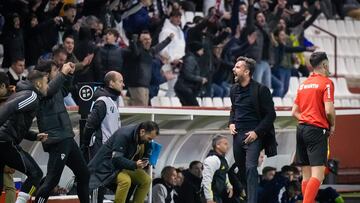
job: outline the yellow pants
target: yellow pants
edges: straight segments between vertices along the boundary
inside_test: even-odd
[[[5,203],[15,203],[16,197],[16,190],[15,185],[13,181],[13,175],[9,173],[4,173],[4,178],[3,185],[4,183],[4,188],[3,188],[6,194],[5,199]]]
[[[140,169],[137,169],[133,171],[129,170],[124,170],[119,173],[117,177],[117,187],[115,197],[115,203],[125,203],[126,201],[127,196],[132,183],[136,185],[137,185],[136,190],[134,194],[133,203],[144,203],[144,199],[145,199],[150,189],[151,182],[151,178],[150,177],[144,170]]]

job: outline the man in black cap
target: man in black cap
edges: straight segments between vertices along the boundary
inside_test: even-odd
[[[188,45],[188,51],[184,58],[184,63],[179,75],[179,76],[174,88],[177,96],[179,97],[180,101],[183,106],[199,106],[198,101],[197,103],[196,97],[202,85],[206,84],[208,79],[200,76],[200,67],[198,63],[199,58],[204,54],[204,50],[202,44],[198,42],[193,42]]]

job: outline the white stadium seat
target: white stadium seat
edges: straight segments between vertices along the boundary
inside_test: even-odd
[[[352,107],[360,108],[358,107],[360,107],[360,103],[359,99],[352,99],[350,100],[351,106]]]
[[[203,100],[199,97],[196,98],[199,105],[201,108],[203,106],[202,101]]]
[[[296,96],[297,90],[299,86],[299,79],[296,77],[291,77],[290,80],[289,85],[289,89],[286,95],[286,97],[294,97]]]
[[[284,97],[282,101],[283,105],[284,106],[288,107],[292,107],[293,105],[293,99],[289,97]]]
[[[213,100],[213,106],[219,108],[225,107],[224,106],[224,105],[223,101],[221,97],[214,97]]]
[[[211,97],[204,97],[202,100],[202,105],[205,107],[214,107],[214,105]]]
[[[160,98],[158,97],[154,97],[150,100],[151,106],[161,106],[160,103]]]
[[[231,107],[232,104],[231,101],[230,97],[224,97],[223,101],[224,103],[224,107]]]
[[[165,96],[166,97],[160,97],[160,105],[163,107],[171,107],[172,106],[171,103],[170,98]]]
[[[283,106],[282,99],[279,97],[273,97],[273,100],[275,107],[282,107]]]
[[[351,107],[351,104],[349,99],[342,99],[341,102],[342,107]]]
[[[171,100],[172,107],[182,107],[182,105],[178,97],[170,97],[170,102]]]

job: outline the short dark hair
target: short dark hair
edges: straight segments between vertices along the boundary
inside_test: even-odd
[[[139,129],[144,129],[145,131],[145,132],[149,133],[154,130],[155,130],[157,135],[159,134],[159,127],[157,123],[152,121],[144,121],[146,122],[142,122],[139,127]]]
[[[328,60],[327,54],[324,52],[315,52],[311,54],[310,59],[310,63],[313,68],[315,68],[319,66],[324,60]]]
[[[43,72],[50,73],[52,68],[52,66],[56,66],[57,68],[57,66],[55,62],[51,60],[52,61],[45,61],[41,62],[36,65],[34,70],[37,70]]]
[[[64,12],[65,12],[70,9],[77,9],[75,4],[70,4],[72,3],[68,4],[65,4],[63,8]]]
[[[192,161],[189,166],[189,169],[192,169],[195,165],[200,164],[202,164],[202,162],[195,160],[197,161]]]
[[[15,57],[11,60],[11,64],[15,64],[19,61],[25,61],[25,58],[23,57]]]
[[[109,87],[110,83],[110,81],[114,81],[116,76],[116,73],[113,71],[111,71],[107,73],[106,74],[104,78],[104,82],[106,87]]]
[[[290,171],[295,173],[295,171],[294,167],[289,165],[286,165],[281,168],[281,173],[285,173]]]
[[[238,57],[236,61],[238,62],[239,61],[244,61],[246,65],[246,67],[250,72],[250,76],[251,78],[255,70],[256,62],[254,59],[242,56],[241,56],[239,57]]]
[[[66,34],[65,36],[64,34],[62,40],[64,41],[67,39],[65,38],[70,38],[74,40],[75,42],[75,37],[71,34]]]
[[[56,46],[53,50],[53,56],[58,55],[61,53],[65,54],[66,56],[67,54],[67,52],[63,45],[60,45]]]
[[[116,29],[112,28],[107,29],[104,33],[107,34],[109,33],[112,34],[117,38],[119,38],[120,34],[119,33]]]
[[[48,73],[39,71],[37,70],[32,70],[28,75],[27,80],[28,80],[33,83],[34,83],[39,80],[48,75]]]
[[[276,168],[269,166],[267,166],[263,168],[262,173],[264,175],[269,172],[272,171],[276,171]]]
[[[227,139],[227,137],[223,135],[219,134],[218,134],[214,136],[212,140],[212,145],[213,149],[215,149],[217,144],[218,144],[219,141],[223,139]]]
[[[176,169],[176,168],[172,166],[166,166],[162,169],[161,174],[161,178],[164,179],[170,175],[171,175],[172,172],[177,170]]]
[[[0,72],[0,85],[3,84],[5,84],[6,87],[8,87],[10,83],[9,81],[9,77],[8,77],[7,73],[3,72]]]
[[[182,16],[182,13],[179,11],[181,10],[175,9],[170,13],[170,17],[175,17]]]

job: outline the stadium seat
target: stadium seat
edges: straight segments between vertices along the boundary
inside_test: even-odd
[[[359,73],[356,70],[355,58],[351,57],[347,57],[345,60],[346,67],[348,71],[348,75],[346,76],[351,77],[359,77]]]
[[[213,106],[219,108],[225,107],[224,106],[224,105],[223,101],[221,97],[214,97],[213,100]]]
[[[342,104],[340,99],[335,99],[334,104],[335,107],[342,107]]]
[[[170,99],[171,98],[164,96],[166,97],[160,97],[160,105],[163,107],[171,107],[172,105]]]
[[[342,107],[351,107],[351,104],[349,99],[342,99],[341,102]]]
[[[214,107],[214,105],[211,97],[205,97],[202,99],[202,103],[204,107]]]
[[[162,106],[160,105],[160,101],[159,97],[154,97],[150,100],[151,106]]]
[[[354,25],[355,33],[358,33],[357,37],[358,35],[359,37],[360,29],[360,21],[356,21],[358,20],[354,21],[353,20]]]
[[[329,19],[331,20],[327,20],[328,29],[327,30],[331,31],[333,33],[337,36],[341,36],[339,34],[339,30],[338,32],[336,22],[337,21],[333,20]]]
[[[351,99],[350,101],[351,107],[354,107],[359,108],[360,106],[360,101],[357,99]]]
[[[171,100],[172,107],[182,107],[182,105],[178,97],[170,97],[170,102]]]
[[[293,105],[293,99],[289,97],[286,97],[282,99],[283,106],[290,107],[294,106]]]
[[[355,58],[355,70],[358,75],[360,75],[360,58]]]
[[[328,38],[324,38],[322,39],[323,41],[324,47],[328,55],[334,56],[334,50],[335,48],[334,43],[334,39]]]
[[[347,67],[345,62],[345,58],[343,57],[337,57],[337,74],[343,76],[345,76],[349,74],[348,69],[347,71]]]
[[[349,37],[348,30],[346,30],[345,25],[345,24],[344,20],[337,20],[335,21],[336,23],[337,31],[339,36],[342,37]]]
[[[273,100],[275,107],[282,107],[283,106],[282,99],[279,97],[273,97]]]
[[[357,37],[358,34],[355,32],[353,20],[345,20],[345,29],[348,34],[349,37]]]
[[[354,94],[349,91],[346,79],[342,77],[339,77],[337,80],[337,87],[342,94],[342,96],[353,98],[360,98],[360,94]]]
[[[195,16],[197,16],[204,17],[204,16],[203,12],[195,12]]]
[[[230,97],[224,97],[223,101],[224,103],[224,107],[231,107],[232,105]]]
[[[286,97],[295,97],[297,92],[297,90],[299,86],[299,79],[296,77],[291,77],[290,79],[289,88],[288,93],[287,91]]]
[[[199,97],[196,98],[200,107],[202,107],[203,106],[202,101],[203,100]]]
[[[185,15],[186,22],[193,22],[193,19],[195,15],[194,16],[194,12],[188,11],[187,12],[186,10]]]
[[[299,82],[299,84],[301,84],[308,78],[306,77],[300,77]]]

